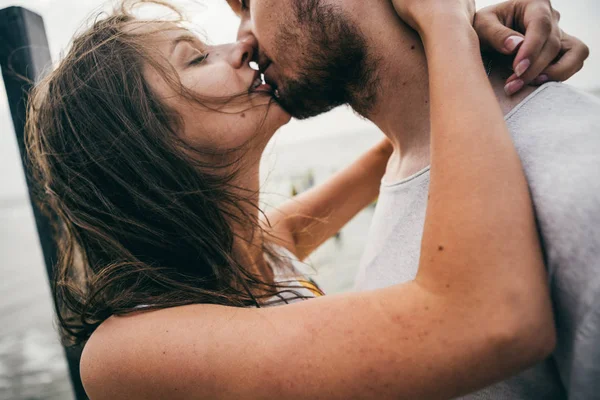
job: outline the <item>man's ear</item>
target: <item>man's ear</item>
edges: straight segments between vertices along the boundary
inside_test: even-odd
[[[239,0],[226,0],[228,4],[232,10],[236,15],[241,16],[241,5]]]

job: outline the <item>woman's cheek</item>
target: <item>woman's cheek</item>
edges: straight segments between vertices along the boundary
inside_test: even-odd
[[[188,78],[185,86],[199,96],[207,98],[222,98],[239,94],[247,89],[236,74],[226,72],[227,67],[217,67],[213,68],[207,68],[200,74],[195,75]]]

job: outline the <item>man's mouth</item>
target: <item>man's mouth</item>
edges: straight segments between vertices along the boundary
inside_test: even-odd
[[[257,52],[254,61],[257,65],[258,69],[256,72],[255,78],[250,88],[250,92],[261,92],[270,94],[274,99],[278,100],[280,97],[280,92],[276,82],[268,72],[268,71],[271,66],[272,62],[268,56],[263,52]]]
[[[258,75],[253,82],[250,88],[251,93],[252,92],[267,92],[271,93],[273,92],[273,88],[263,80],[262,74],[259,73]]]
[[[268,78],[263,72],[259,70],[260,71],[256,71],[256,75],[254,80],[249,90],[251,92],[260,92],[267,93],[271,95],[277,99],[279,98],[279,91],[275,82]]]

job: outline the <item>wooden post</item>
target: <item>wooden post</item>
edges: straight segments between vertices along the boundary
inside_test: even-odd
[[[27,108],[28,95],[33,83],[39,81],[47,69],[51,67],[51,59],[42,16],[21,7],[8,7],[0,11],[0,65],[5,86],[20,153],[24,166],[27,165],[24,138],[25,117]],[[51,281],[57,254],[57,246],[53,239],[50,219],[41,213],[33,200],[31,203],[48,276]],[[76,399],[87,399],[79,374],[79,361],[80,353],[79,349],[65,348],[71,378]],[[25,174],[31,200],[34,189],[33,183],[27,170]]]

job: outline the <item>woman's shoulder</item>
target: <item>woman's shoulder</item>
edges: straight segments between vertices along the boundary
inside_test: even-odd
[[[80,375],[86,391],[91,398],[125,398],[122,385],[135,385],[129,388],[137,393],[146,384],[142,380],[151,380],[164,375],[165,366],[175,366],[179,363],[189,359],[190,344],[197,344],[196,349],[200,355],[202,339],[210,332],[210,327],[231,318],[232,312],[230,307],[205,304],[194,304],[183,306],[153,310],[141,310],[125,316],[111,316],[96,329],[84,346],[80,361]],[[177,381],[178,377],[174,376],[170,378]]]
[[[163,310],[141,310],[125,316],[111,316],[99,325],[86,342],[81,355],[80,364],[81,375],[85,385],[92,377],[100,375],[99,369],[111,364],[111,359],[115,354],[110,349],[118,349],[124,345],[130,345],[141,340],[147,340],[152,331],[142,328],[150,325],[159,326],[165,318],[178,313],[177,307]]]
[[[111,316],[97,327],[85,344],[80,359],[80,375],[87,394],[93,398],[105,398],[110,396],[110,385],[105,386],[106,379],[114,368],[122,348],[130,347],[133,333],[139,330],[134,327],[140,325],[136,322],[145,322],[156,317],[145,311],[140,311],[126,317]],[[137,340],[147,340],[148,333],[143,330]],[[129,358],[125,357],[119,361],[124,364],[133,364]]]

